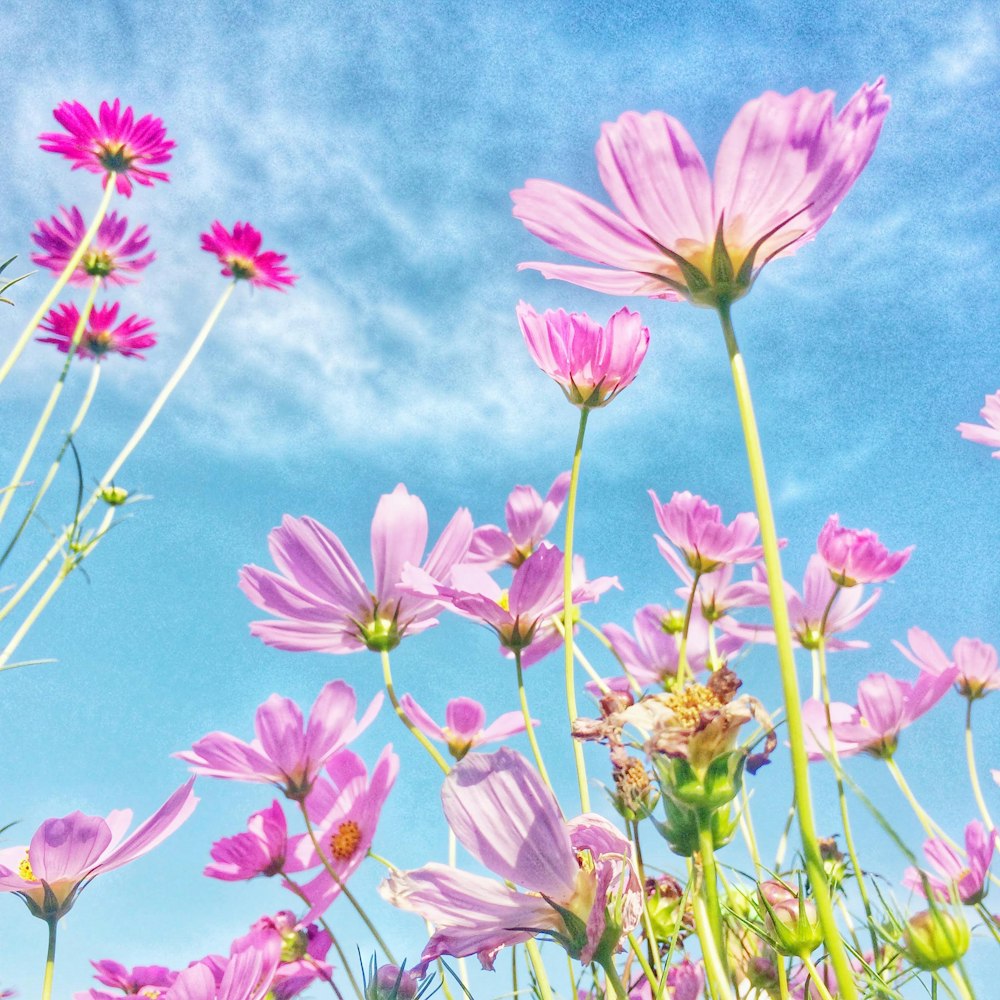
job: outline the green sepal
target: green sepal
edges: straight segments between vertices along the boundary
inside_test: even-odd
[[[711,281],[713,286],[725,288],[733,284],[734,272],[732,262],[724,242],[723,232],[724,226],[724,215],[719,222],[714,243],[711,267]]]

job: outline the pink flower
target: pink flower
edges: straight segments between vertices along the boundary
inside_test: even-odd
[[[142,359],[146,356],[140,351],[156,345],[156,335],[150,330],[153,320],[133,314],[116,326],[120,302],[93,307],[77,348],[78,357],[101,360],[107,355],[116,353],[122,356]],[[50,311],[48,315],[39,325],[39,329],[49,332],[53,336],[37,338],[39,342],[55,344],[61,353],[68,353],[81,315],[75,303],[64,303]]]
[[[1000,689],[1000,675],[996,648],[978,639],[961,638],[954,644],[951,661],[934,639],[926,632],[918,628],[911,628],[907,634],[910,650],[894,640],[896,648],[921,670],[937,676],[947,671],[956,671],[955,677],[956,689],[964,696],[970,699],[982,698],[991,691]]]
[[[375,972],[366,985],[365,994],[366,1000],[416,1000],[420,993],[420,977],[413,971],[390,964],[383,964]]]
[[[470,750],[486,743],[501,741],[526,730],[522,713],[518,711],[506,712],[486,727],[486,710],[480,703],[470,698],[462,697],[450,700],[446,708],[445,723],[443,727],[434,722],[424,709],[408,694],[404,694],[399,701],[412,723],[430,739],[446,743],[452,756],[460,761]],[[538,725],[538,720],[532,720],[534,726]]]
[[[1000,448],[1000,389],[993,394],[985,397],[985,404],[979,412],[988,426],[969,423],[960,423],[956,428],[964,439],[994,447]],[[1000,450],[991,453],[993,458],[1000,458]]]
[[[398,775],[399,761],[390,744],[384,748],[369,779],[367,769],[360,757],[348,750],[342,751],[328,762],[326,770],[329,780],[318,780],[306,802],[306,808],[327,862],[337,875],[340,883],[333,879],[325,864],[313,879],[301,888],[312,904],[305,921],[319,917],[340,893],[342,884],[351,877],[364,859],[373,841],[381,811]],[[313,851],[310,866],[321,863]]]
[[[840,527],[838,514],[832,514],[821,530],[817,544],[819,553],[826,563],[835,582],[845,587],[852,587],[859,583],[871,583],[885,581],[899,571],[908,560],[915,546],[910,546],[898,552],[891,552],[880,542],[877,534],[867,529],[858,530]]]
[[[347,653],[363,649],[388,651],[396,647],[405,634],[417,634],[438,623],[434,615],[441,602],[405,591],[401,579],[405,566],[422,562],[428,534],[427,514],[422,502],[401,484],[391,494],[380,497],[371,526],[371,545],[376,587],[371,591],[337,536],[313,519],[286,517],[269,535],[269,548],[279,574],[250,564],[241,570],[239,587],[256,606],[283,619],[251,622],[251,633],[269,645],[284,650]],[[467,553],[474,528],[468,511],[460,508],[446,527],[422,567],[432,578],[444,581]]]
[[[762,557],[763,549],[755,543],[760,530],[754,513],[741,513],[728,525],[723,524],[720,508],[687,491],[674,493],[669,503],[662,504],[654,491],[649,490],[657,521],[669,540],[682,551],[691,569],[698,573],[712,572],[724,564],[752,562]],[[657,537],[661,552],[670,561],[662,539]]]
[[[414,871],[395,871],[380,887],[381,895],[395,906],[414,912],[435,925],[436,930],[423,952],[418,972],[441,955],[460,957],[477,954],[484,968],[491,969],[498,950],[545,933],[585,964],[592,960],[599,946],[613,953],[621,936],[636,926],[642,909],[641,890],[633,865],[631,843],[604,818],[590,813],[565,822],[553,794],[523,757],[506,747],[492,754],[470,754],[446,777],[442,797],[445,815],[458,840],[474,858],[505,881],[498,881],[435,863]],[[523,886],[527,893],[510,887],[505,882]]]
[[[703,572],[698,575],[696,596],[703,615],[707,621],[718,622],[733,608],[768,604],[767,588],[762,592],[755,581],[733,581],[734,571],[733,565],[725,564],[710,572]],[[664,538],[656,537],[659,551],[684,585],[674,591],[677,595],[687,600],[695,583],[695,577],[688,564]]]
[[[236,222],[231,233],[217,220],[212,223],[211,233],[201,233],[201,249],[215,254],[222,265],[222,274],[235,280],[246,280],[253,286],[285,291],[285,286],[292,286],[299,277],[291,274],[284,262],[287,256],[271,251],[260,251],[262,236],[250,223]]]
[[[47,921],[57,920],[70,910],[80,893],[94,878],[131,862],[151,850],[173,833],[192,813],[198,800],[192,793],[193,778],[173,793],[160,809],[123,840],[132,816],[131,810],[114,810],[105,818],[75,812],[61,818],[46,819],[34,834],[29,845],[0,849],[0,892],[12,892],[20,897],[33,915]]]
[[[506,563],[516,568],[538,547],[553,526],[561,510],[569,488],[570,472],[563,472],[554,480],[544,501],[532,486],[516,486],[508,497],[505,513],[508,531],[494,525],[484,525],[475,529],[467,558],[467,562],[493,569]]]
[[[775,257],[787,255],[816,234],[857,179],[872,153],[889,106],[881,78],[872,85],[863,85],[835,119],[832,114],[833,93],[802,90],[788,96],[769,92],[743,106],[724,137],[716,160],[714,184],[696,147],[680,122],[661,112],[627,112],[614,123],[604,124],[596,149],[599,175],[620,215],[570,188],[545,180],[528,180],[524,188],[513,192],[514,214],[531,232],[558,249],[612,269],[530,262],[519,265],[581,286],[617,295],[637,294],[676,300],[683,296],[701,305],[734,300],[747,292],[761,267]]]
[[[266,1000],[290,1000],[318,980],[332,982],[332,968],[325,960],[332,945],[332,937],[327,931],[319,928],[316,924],[299,922],[292,912],[285,910],[274,915],[261,917],[251,928],[251,934],[276,937],[281,944],[281,959],[274,975]]]
[[[517,308],[517,315],[528,349],[539,368],[559,384],[570,402],[583,409],[604,406],[633,381],[645,356],[649,341],[649,330],[641,325],[641,317],[624,307],[612,316],[604,328],[599,325],[586,314],[550,310],[539,316],[530,305],[520,302]]]
[[[228,960],[224,960],[221,978],[217,978],[218,961],[209,958],[193,964],[179,974],[172,987],[162,994],[159,1000],[263,1000],[269,994],[281,956],[281,941],[275,934],[252,933],[233,942]]]
[[[964,858],[944,840],[937,838],[928,838],[923,845],[925,855],[942,878],[923,873],[937,900],[946,902],[952,899],[953,889],[964,904],[974,905],[982,901],[986,894],[988,870],[1000,835],[994,830],[987,831],[979,820],[972,820],[965,829],[966,854]],[[903,885],[926,896],[923,878],[917,869],[909,867],[903,875]]]
[[[175,142],[167,139],[163,121],[148,114],[136,121],[131,106],[122,111],[117,97],[113,104],[101,103],[97,122],[80,102],[62,102],[52,114],[67,132],[46,133],[39,136],[42,150],[59,154],[73,161],[73,168],[114,177],[117,191],[125,197],[131,197],[133,182],[150,187],[154,181],[168,181],[168,174],[148,168],[169,161]]]
[[[136,967],[129,969],[119,963],[109,960],[91,961],[96,971],[94,978],[99,982],[121,992],[112,994],[100,990],[92,989],[74,994],[74,1000],[116,1000],[122,994],[127,996],[158,997],[176,980],[178,973],[161,966]]]
[[[355,721],[356,699],[353,689],[340,680],[327,683],[319,693],[304,730],[302,712],[294,701],[274,694],[257,709],[255,720],[256,739],[249,744],[227,733],[217,732],[210,733],[194,744],[191,751],[182,751],[172,755],[190,764],[192,773],[224,779],[275,784],[288,798],[298,801],[308,796],[324,765],[337,753],[367,728],[381,707],[382,694],[377,694],[360,720]]]
[[[126,275],[134,274],[146,268],[155,258],[155,251],[142,255],[149,242],[146,226],[142,225],[127,235],[128,220],[112,211],[102,220],[95,237],[69,280],[71,285],[84,286],[94,277],[102,278],[106,284],[119,285],[134,283],[137,279]],[[62,220],[54,216],[48,223],[39,219],[31,239],[43,251],[30,254],[32,262],[61,274],[83,240],[87,227],[80,210],[74,206],[68,211],[61,207]]]
[[[212,859],[218,864],[206,866],[204,875],[225,881],[242,881],[260,876],[271,877],[278,874],[301,872],[308,867],[307,860],[309,856],[308,839],[306,835],[288,836],[286,819],[280,804],[276,799],[269,808],[252,814],[248,821],[248,832],[215,841],[210,851]]]

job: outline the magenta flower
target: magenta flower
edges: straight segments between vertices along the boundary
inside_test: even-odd
[[[332,982],[332,968],[325,960],[332,945],[332,935],[312,923],[300,923],[291,911],[283,910],[271,916],[264,916],[254,923],[251,929],[252,935],[277,937],[281,945],[281,958],[273,978],[266,1000],[290,1000],[318,980]]]
[[[610,959],[621,936],[636,926],[642,910],[641,889],[635,873],[631,845],[605,818],[588,813],[566,823],[552,793],[522,756],[505,747],[493,754],[470,754],[446,777],[442,797],[445,815],[458,840],[474,858],[505,881],[525,887],[525,893],[498,881],[433,862],[416,871],[395,871],[380,887],[381,895],[395,906],[414,912],[435,925],[436,930],[423,952],[418,972],[443,954],[459,957],[477,954],[484,968],[491,969],[498,950],[545,933],[586,965],[599,951]]]
[[[390,964],[384,964],[379,967],[366,985],[365,994],[366,1000],[417,1000],[420,993],[421,979],[415,972]]]
[[[221,273],[237,281],[246,280],[253,286],[285,291],[285,286],[292,286],[299,277],[291,274],[284,262],[287,256],[271,251],[260,251],[262,236],[250,223],[236,222],[231,233],[217,220],[212,223],[211,233],[201,233],[201,249],[216,255],[223,266]]]
[[[174,756],[192,765],[191,773],[232,780],[275,784],[288,798],[298,801],[308,796],[324,765],[368,727],[381,707],[382,695],[377,693],[360,720],[355,719],[357,703],[353,688],[339,680],[325,684],[313,705],[305,730],[302,712],[294,701],[274,694],[258,708],[255,718],[256,739],[249,744],[227,733],[213,732],[196,742],[190,751],[176,752]]]
[[[852,587],[859,583],[873,583],[887,580],[901,569],[908,560],[915,546],[910,546],[898,552],[891,552],[880,542],[877,534],[867,529],[858,530],[840,527],[838,514],[832,514],[821,530],[817,544],[819,553],[826,563],[835,582],[845,587]]]
[[[108,354],[118,354],[124,357],[145,358],[141,351],[156,345],[157,339],[156,334],[150,330],[153,320],[133,314],[116,326],[120,303],[116,303],[93,307],[77,348],[77,356],[101,361]],[[75,303],[64,303],[50,311],[48,315],[39,325],[39,329],[49,332],[51,336],[37,338],[39,342],[55,344],[61,353],[68,353],[81,315]]]
[[[475,529],[467,558],[467,562],[493,569],[506,563],[516,568],[537,548],[554,525],[567,496],[571,473],[563,472],[554,480],[544,501],[532,486],[516,486],[508,497],[505,513],[508,531],[494,525],[484,525]]]
[[[514,213],[532,233],[558,249],[612,269],[532,262],[519,265],[581,286],[616,295],[636,294],[675,300],[685,297],[701,305],[733,300],[746,293],[762,266],[775,257],[788,255],[816,234],[857,179],[872,153],[889,106],[881,78],[872,85],[863,85],[834,119],[832,92],[813,93],[803,88],[789,96],[769,92],[743,106],[725,135],[717,157],[713,182],[693,141],[679,122],[662,112],[628,113],[604,125],[596,149],[599,175],[620,215],[570,188],[546,180],[531,180],[513,194]]]
[[[955,643],[950,660],[934,639],[926,632],[918,628],[911,628],[907,634],[910,645],[909,649],[894,640],[896,648],[921,670],[937,676],[947,671],[955,671],[956,689],[965,697],[974,700],[1000,688],[1000,672],[996,648],[978,639],[961,638]]]
[[[986,894],[989,867],[1000,835],[994,830],[987,831],[979,820],[972,820],[965,829],[966,857],[962,856],[944,840],[937,838],[929,838],[923,843],[924,853],[941,878],[925,873],[921,874],[916,868],[908,867],[903,877],[903,885],[926,896],[924,877],[938,901],[946,902],[952,899],[954,891],[962,903],[974,905],[982,901]]]
[[[649,341],[649,330],[641,325],[641,317],[624,307],[612,316],[604,328],[585,314],[550,310],[539,316],[530,305],[520,302],[516,313],[528,349],[539,368],[560,385],[569,401],[580,408],[592,408],[604,406],[633,381],[645,356]]]
[[[856,707],[837,702],[831,703],[830,708],[837,754],[842,757],[864,752],[879,758],[890,758],[895,751],[900,731],[932,708],[943,696],[954,679],[956,671],[950,670],[938,676],[922,672],[914,684],[898,680],[884,673],[871,674],[858,684]],[[806,744],[811,761],[821,760],[830,750],[826,713],[822,701],[810,698],[802,707]]]
[[[332,878],[325,865],[313,879],[302,887],[312,905],[304,921],[319,917],[340,893],[342,883],[347,881],[363,861],[373,841],[381,811],[398,775],[399,761],[390,744],[384,748],[369,779],[367,769],[360,757],[348,750],[342,751],[328,762],[326,770],[329,780],[318,780],[306,802],[306,808],[327,862],[337,875],[339,883]],[[321,863],[313,851],[309,867]]]
[[[300,872],[309,867],[310,848],[306,834],[288,837],[286,818],[280,804],[276,799],[270,807],[252,814],[247,823],[248,832],[221,839],[213,844],[210,853],[216,864],[207,866],[203,875],[226,881],[244,881],[260,876],[269,877],[279,874]]]
[[[450,700],[446,708],[445,723],[443,727],[434,722],[425,710],[408,694],[404,694],[399,701],[411,722],[430,739],[447,744],[450,754],[459,761],[472,749],[487,743],[500,741],[527,730],[521,711],[512,711],[503,714],[486,727],[486,710],[480,703],[470,698],[461,697]],[[539,724],[537,720],[531,720],[534,727]]]
[[[176,980],[178,973],[161,966],[138,966],[131,969],[111,960],[91,961],[96,971],[94,977],[98,982],[122,992],[113,994],[100,990],[92,989],[74,994],[74,1000],[118,1000],[121,994],[128,996],[159,997]]]
[[[993,394],[985,397],[984,406],[979,412],[988,426],[969,423],[960,423],[956,428],[964,439],[992,447],[1000,448],[1000,389]],[[1000,459],[1000,450],[992,452],[992,457]]]
[[[151,850],[173,833],[192,813],[198,800],[192,793],[193,778],[175,791],[159,810],[143,823],[127,838],[123,839],[132,817],[131,809],[114,810],[105,818],[75,812],[61,818],[46,819],[34,834],[29,845],[0,849],[0,892],[12,892],[20,897],[33,915],[49,922],[59,919],[70,910],[80,893],[97,876],[128,864]]]
[[[674,493],[669,503],[662,504],[654,491],[649,490],[657,521],[671,543],[682,551],[691,569],[698,573],[712,572],[724,564],[752,562],[762,557],[763,550],[756,542],[759,532],[759,524],[754,513],[741,513],[728,525],[723,524],[720,508],[687,491]],[[662,539],[656,536],[662,555],[670,561]]]
[[[149,242],[146,226],[139,226],[131,234],[127,234],[128,219],[112,211],[102,220],[97,234],[68,282],[73,285],[84,286],[93,277],[102,278],[106,284],[119,285],[134,283],[137,279],[126,275],[135,274],[147,267],[155,258],[155,252],[143,253]],[[74,206],[68,211],[61,207],[62,220],[53,216],[49,222],[38,220],[31,238],[41,251],[30,254],[33,262],[56,273],[61,273],[84,239],[87,227],[80,210]]]
[[[428,533],[427,514],[422,502],[400,483],[391,494],[380,497],[371,526],[371,549],[375,572],[375,588],[371,591],[337,536],[313,519],[285,516],[281,525],[269,534],[269,548],[279,574],[250,564],[241,569],[239,587],[256,606],[283,619],[251,622],[251,633],[269,645],[284,650],[347,653],[367,648],[376,652],[395,648],[405,634],[417,634],[438,623],[434,615],[441,601],[411,593],[402,586],[402,573],[407,564],[418,565],[423,558]],[[468,510],[458,509],[422,565],[434,580],[446,581],[454,566],[466,556],[474,528]]]
[[[218,962],[210,958],[191,965],[179,974],[172,987],[160,996],[159,1000],[264,1000],[269,994],[281,956],[281,941],[275,934],[252,933],[233,942],[229,958],[225,960],[221,979],[217,978]]]
[[[42,150],[59,154],[73,161],[73,168],[114,177],[117,191],[125,197],[131,197],[133,182],[150,187],[154,181],[168,181],[168,174],[148,168],[169,161],[175,143],[167,138],[162,120],[149,115],[136,120],[131,106],[122,111],[117,97],[113,104],[101,103],[97,122],[80,102],[62,102],[52,114],[66,132],[46,133],[39,136]]]

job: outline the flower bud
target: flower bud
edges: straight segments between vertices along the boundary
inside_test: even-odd
[[[406,970],[391,964],[385,964],[380,966],[367,984],[365,990],[365,1000],[415,1000],[419,992],[420,978],[415,972]]]
[[[910,918],[904,931],[904,950],[908,959],[918,968],[932,970],[950,966],[964,955],[970,944],[970,931],[964,919],[958,914],[939,909],[934,911],[923,911]]]
[[[812,901],[802,897],[801,887],[798,893],[781,881],[769,880],[760,884],[759,890],[765,925],[774,942],[775,949],[782,954],[802,958],[807,956],[823,942],[823,936],[815,905]]]
[[[841,886],[846,874],[846,864],[844,855],[838,848],[834,836],[823,838],[818,838],[818,845],[824,869],[829,883],[832,889],[836,889]]]
[[[127,490],[123,488],[112,485],[103,488],[100,492],[100,498],[107,504],[112,507],[122,506],[127,500],[129,495]]]

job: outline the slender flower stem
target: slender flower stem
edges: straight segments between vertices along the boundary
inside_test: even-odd
[[[457,868],[457,839],[454,831],[449,825],[448,834],[448,864],[453,868]],[[468,992],[469,983],[467,965],[464,957],[458,957],[459,979],[463,989],[463,994]]]
[[[696,599],[698,583],[702,574],[700,570],[695,572],[685,609],[684,620],[678,652],[678,665],[674,683],[677,688],[682,687],[690,672],[687,656],[687,650],[690,625],[694,603]]]
[[[775,962],[777,968],[779,983],[779,994],[780,1000],[789,1000],[788,984],[786,964],[783,956],[776,955]]]
[[[692,899],[696,931],[701,947],[708,982],[712,993],[719,1000],[735,1000],[719,951],[704,898],[700,893],[694,893]]]
[[[704,896],[711,929],[718,949],[722,949],[724,945],[722,916],[718,890],[718,873],[715,861],[713,837],[709,820],[699,821],[699,852]]]
[[[742,807],[739,814],[739,823],[753,863],[756,875],[759,881],[762,866],[750,808],[750,796],[747,792],[745,784],[742,784],[740,790]]]
[[[48,929],[48,944],[42,991],[41,1000],[51,1000],[54,972],[54,967],[56,947],[57,919],[52,918],[47,921]]]
[[[617,1000],[627,1000],[627,992],[615,966],[612,958],[608,957],[601,965],[605,972],[607,981],[611,986]]]
[[[575,514],[582,450],[589,409],[584,406],[581,410],[578,432],[572,465],[570,482],[566,506],[564,564],[563,624],[565,655],[565,681],[567,710],[571,728],[578,717],[575,688],[573,646],[572,641],[573,627],[572,579]],[[582,743],[571,739],[581,804],[581,812],[590,812],[590,801]]]
[[[802,956],[802,961],[820,996],[821,1000],[834,1000],[822,979],[815,965],[808,956]]]
[[[403,724],[424,748],[446,776],[452,770],[440,753],[429,740],[412,722],[399,702],[394,689],[391,671],[389,653],[383,649],[380,653],[383,669],[383,675],[385,686],[391,702],[397,715]]]
[[[928,837],[932,838],[940,835],[954,846],[954,841],[950,840],[945,833],[922,807],[909,786],[894,759],[890,757],[885,759],[886,764],[897,785],[907,800]]]
[[[577,661],[604,695],[609,693],[610,689],[605,681],[600,676],[583,653],[578,644],[573,640],[573,653]],[[557,617],[553,617],[552,622],[557,632],[565,639],[565,634],[562,622]]]
[[[633,691],[637,696],[641,697],[642,693],[642,688],[631,674],[621,657],[615,651],[613,646],[606,636],[601,632],[592,624],[581,617],[577,623],[596,637],[613,655],[620,666]],[[582,659],[580,664],[584,665]]]
[[[7,488],[0,496],[0,522],[2,522],[16,491],[15,487],[20,483],[36,450],[65,384],[71,366],[77,354],[77,350],[90,316],[100,283],[100,278],[95,278],[92,284],[69,346],[66,359],[28,442],[14,472]]]
[[[534,973],[536,982],[541,1000],[553,1000],[553,998],[544,963],[536,942],[533,938],[525,942],[525,950]]]
[[[950,965],[947,970],[955,985],[962,1000],[975,1000],[963,975],[959,974],[954,965]]]
[[[400,870],[394,864],[383,856],[374,852],[369,848],[367,852],[367,856],[384,866],[388,871],[392,872]]]
[[[518,692],[521,709],[526,728],[526,734],[540,775],[548,787],[553,788],[543,761],[535,733],[531,715],[528,704],[524,682],[520,650],[514,651]]]
[[[96,214],[80,243],[61,274],[25,327],[8,356],[0,368],[0,383],[3,382],[18,359],[37,327],[76,269],[105,217],[114,189],[115,174],[109,174],[105,183],[104,193]]]
[[[663,970],[649,906],[649,894],[646,888],[645,868],[641,848],[639,830],[639,823],[636,819],[630,824],[626,820],[626,831],[631,831],[631,839],[635,848],[637,873],[642,892],[643,910],[642,914],[643,926],[647,941],[650,962],[655,969],[657,982]]]
[[[762,451],[745,367],[732,324],[729,303],[720,303],[718,311],[726,343],[746,447],[760,527],[788,730],[794,789],[804,859],[825,941],[843,1000],[859,1000],[845,946],[838,927],[827,880],[818,846],[808,771],[798,682],[775,523],[768,488]]]
[[[990,932],[996,942],[1000,945],[1000,929],[983,902],[976,904],[976,908],[983,920],[985,925]]]
[[[976,765],[972,729],[972,709],[973,699],[969,698],[967,704],[965,735],[966,753],[971,785],[977,805],[988,830],[992,830],[996,827],[993,822],[983,796]]]

